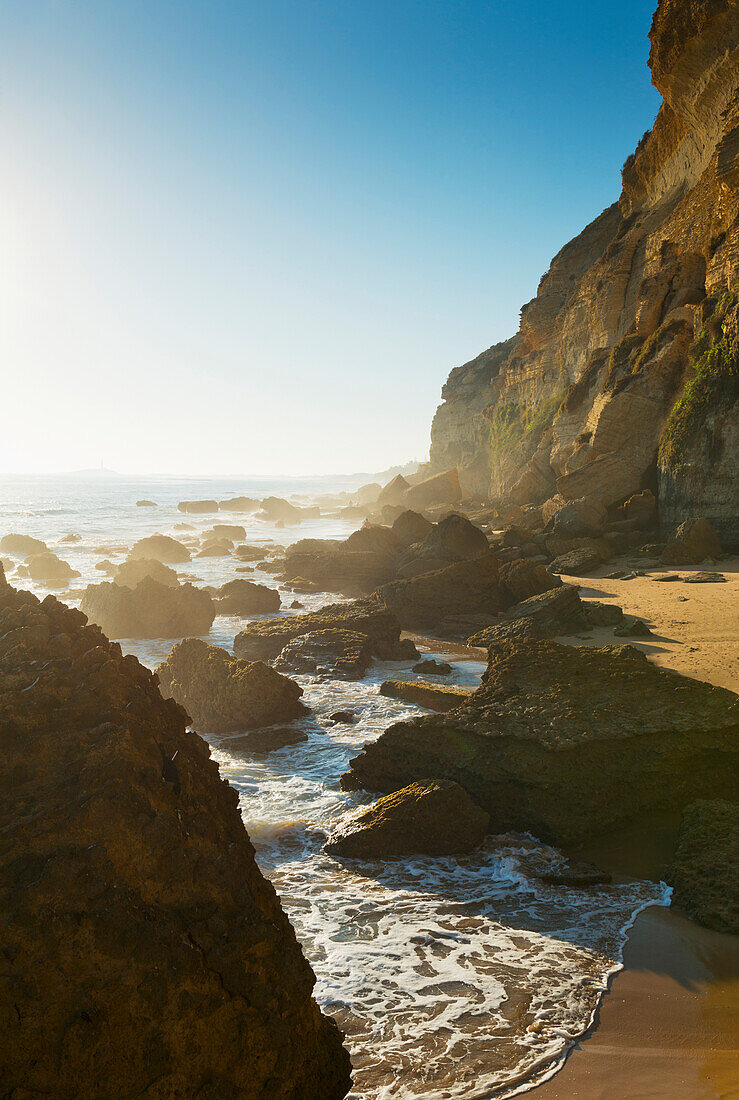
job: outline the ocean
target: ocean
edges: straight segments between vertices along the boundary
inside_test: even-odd
[[[345,1032],[354,1067],[353,1100],[505,1099],[525,1092],[558,1071],[572,1045],[588,1030],[610,977],[620,968],[627,928],[643,907],[668,904],[670,891],[660,882],[626,880],[578,891],[544,885],[527,872],[532,863],[557,859],[557,851],[522,833],[488,838],[482,847],[466,857],[361,863],[336,860],[321,851],[325,838],[342,816],[373,800],[372,794],[341,791],[338,778],[365,742],[376,739],[389,724],[420,709],[378,694],[384,678],[414,678],[410,663],[375,664],[362,682],[333,682],[297,675],[311,713],[298,721],[308,740],[252,759],[229,751],[228,740],[205,734],[223,775],[239,792],[242,815],[263,872],[271,878],[317,977],[315,997]],[[358,521],[330,515],[281,530],[248,514],[181,514],[178,500],[276,495],[310,504],[317,495],[357,487],[344,479],[292,479],[135,478],[100,474],[0,478],[0,536],[15,532],[37,536],[82,574],[59,597],[76,606],[85,585],[107,579],[95,566],[102,558],[120,563],[135,540],[156,532],[193,539],[215,522],[243,524],[247,543],[262,546],[286,545],[300,538],[345,538]],[[234,557],[194,559],[179,571],[194,583],[219,585],[236,576]],[[454,667],[451,683],[476,685],[484,667],[454,646],[431,642],[429,648]],[[166,657],[176,639],[122,639],[122,648],[153,668]],[[206,640],[229,649],[247,617],[218,616]],[[316,593],[298,596],[307,611],[342,598]],[[354,725],[331,724],[330,713],[351,708],[358,718]],[[9,582],[45,595],[49,589],[9,572]],[[272,575],[256,570],[249,578],[280,588]],[[290,615],[294,593],[283,591],[283,614]],[[156,501],[156,508],[136,508],[138,498]],[[69,533],[81,536],[76,543],[61,542]]]

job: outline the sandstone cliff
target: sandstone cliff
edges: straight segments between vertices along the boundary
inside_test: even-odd
[[[522,308],[519,333],[450,373],[431,429],[431,471],[457,466],[466,493],[521,503],[540,503],[558,493],[566,499],[587,496],[611,507],[646,485],[657,492],[662,523],[673,525],[689,515],[705,514],[729,544],[739,542],[736,500],[739,350],[736,295],[739,288],[739,5],[736,0],[661,0],[650,31],[652,78],[664,101],[653,127],[624,165],[622,196],[558,254],[541,281],[536,298]]]
[[[310,994],[315,980],[271,885],[261,874],[239,813],[237,793],[223,781],[203,739],[185,730],[186,713],[173,701],[163,699],[154,676],[75,612],[49,596],[43,601],[7,586],[0,568],[0,926],[3,949],[0,970],[0,1091],[4,1096],[170,1100],[245,1098],[339,1099],[349,1088],[349,1061],[336,1026],[322,1015]]]

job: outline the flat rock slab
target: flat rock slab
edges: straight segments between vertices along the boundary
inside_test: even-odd
[[[395,698],[422,706],[428,709],[440,712],[445,712],[463,703],[472,693],[473,689],[448,686],[422,681],[387,680],[383,682],[380,688],[380,694],[389,697]]]

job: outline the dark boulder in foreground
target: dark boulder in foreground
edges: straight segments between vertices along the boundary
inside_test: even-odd
[[[683,910],[698,923],[721,932],[739,934],[739,803],[717,800],[697,800],[685,809],[679,831],[676,851],[666,879],[673,887],[672,905]]]
[[[271,884],[261,875],[239,812],[237,793],[223,781],[203,739],[185,730],[185,712],[162,697],[154,676],[76,612],[49,596],[43,601],[5,585],[0,573],[0,915],[3,956],[0,979],[3,1029],[0,1068],[3,1095],[74,1100],[80,1097],[210,1097],[339,1100],[350,1087],[350,1065],[336,1026],[322,1015],[311,996],[314,978]]]
[[[296,616],[251,622],[234,639],[234,652],[237,656],[253,660],[274,660],[291,639],[315,631],[334,629],[350,631],[366,635],[370,639],[373,655],[388,659],[395,657],[400,647],[400,626],[396,617],[379,603],[371,599],[362,599],[343,604],[329,605],[315,612]]]
[[[379,800],[371,806],[345,820],[324,846],[329,854],[352,858],[369,859],[401,858],[414,855],[447,856],[471,851],[483,841],[488,825],[488,814],[477,806],[460,786],[454,782],[442,781],[423,785],[414,783]]]
[[[224,733],[271,725],[301,716],[308,709],[299,701],[303,693],[299,685],[262,662],[247,662],[231,656],[227,651],[196,638],[187,638],[173,647],[167,659],[156,669],[163,695],[174,698],[190,714],[194,725],[208,733]]]
[[[395,614],[404,628],[432,629],[445,619],[470,613],[495,613],[508,602],[499,585],[497,561],[489,551],[485,556],[453,564],[437,570],[385,584],[373,595]]]
[[[666,545],[661,556],[662,563],[672,565],[685,565],[698,564],[705,560],[714,560],[720,558],[723,552],[719,538],[709,521],[704,518],[693,518],[684,521],[678,528],[674,537]]]
[[[736,797],[739,747],[739,702],[734,693],[657,668],[635,647],[576,648],[547,641],[493,644],[482,686],[463,704],[444,715],[428,715],[396,723],[351,762],[351,771],[341,778],[345,788],[392,791],[411,783],[443,778],[457,780],[490,815],[492,832],[529,831],[544,841],[566,842],[603,832],[646,810],[679,807],[699,797]]]
[[[79,608],[112,638],[169,638],[208,634],[216,614],[213,601],[208,593],[190,584],[171,587],[146,576],[132,589],[109,582],[87,586]]]
[[[366,634],[340,629],[328,629],[304,634],[289,640],[274,663],[279,671],[331,676],[340,679],[350,680],[361,679],[365,674],[372,660],[372,643]]]

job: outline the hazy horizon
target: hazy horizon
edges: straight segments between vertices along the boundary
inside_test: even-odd
[[[6,152],[0,175],[4,201],[0,230],[6,261],[0,308],[6,422],[0,443],[2,473],[71,473],[100,464],[132,476],[317,476],[376,470],[427,458],[430,421],[449,370],[516,332],[519,310],[560,248],[619,195],[621,165],[653,119],[660,99],[648,80],[646,36],[654,0],[592,5],[532,3],[525,9],[473,0],[453,5],[437,0],[241,3],[38,0],[19,5],[0,1],[2,84],[0,127]]]

